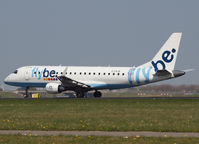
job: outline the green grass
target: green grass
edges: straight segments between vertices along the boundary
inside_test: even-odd
[[[25,100],[21,99],[22,100],[0,100],[0,129],[25,130],[89,130],[112,131],[165,131],[188,132],[199,132],[199,100],[150,100],[116,99],[99,99],[101,100],[93,99],[43,99],[37,100],[29,99]]]
[[[132,137],[125,138],[121,137],[102,137],[90,136],[86,137],[74,136],[25,136],[18,135],[14,136],[0,136],[0,143],[3,144],[14,144],[12,143],[19,144],[64,144],[108,144],[112,144],[110,143],[117,144],[162,144],[194,144],[199,143],[199,139],[197,138],[159,138],[139,137],[140,138]]]

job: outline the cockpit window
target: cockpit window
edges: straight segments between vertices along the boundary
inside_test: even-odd
[[[12,73],[17,74],[18,70],[16,70]]]

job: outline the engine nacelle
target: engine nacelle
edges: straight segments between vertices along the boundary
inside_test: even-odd
[[[48,93],[55,93],[53,94],[57,93],[60,93],[64,91],[65,89],[63,86],[57,83],[48,83],[45,88]]]

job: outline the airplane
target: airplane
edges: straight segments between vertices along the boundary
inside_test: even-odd
[[[164,44],[155,56],[148,62],[142,65],[135,67],[136,66],[130,67],[99,67],[77,66],[27,66],[18,68],[14,72],[10,74],[5,78],[4,83],[8,85],[21,87],[26,90],[26,94],[25,98],[29,96],[28,89],[32,87],[39,87],[44,88],[49,93],[61,93],[65,91],[73,91],[76,93],[76,97],[80,98],[85,97],[85,94],[89,91],[93,91],[94,97],[99,97],[103,96],[100,90],[108,89],[110,90],[135,87],[147,84],[179,77],[185,74],[185,71],[177,70],[174,69],[181,39],[182,33],[172,33],[168,40]]]

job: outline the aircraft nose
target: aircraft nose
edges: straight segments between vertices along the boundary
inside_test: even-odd
[[[10,78],[9,77],[8,75],[4,80],[5,85],[7,83],[8,83]]]

